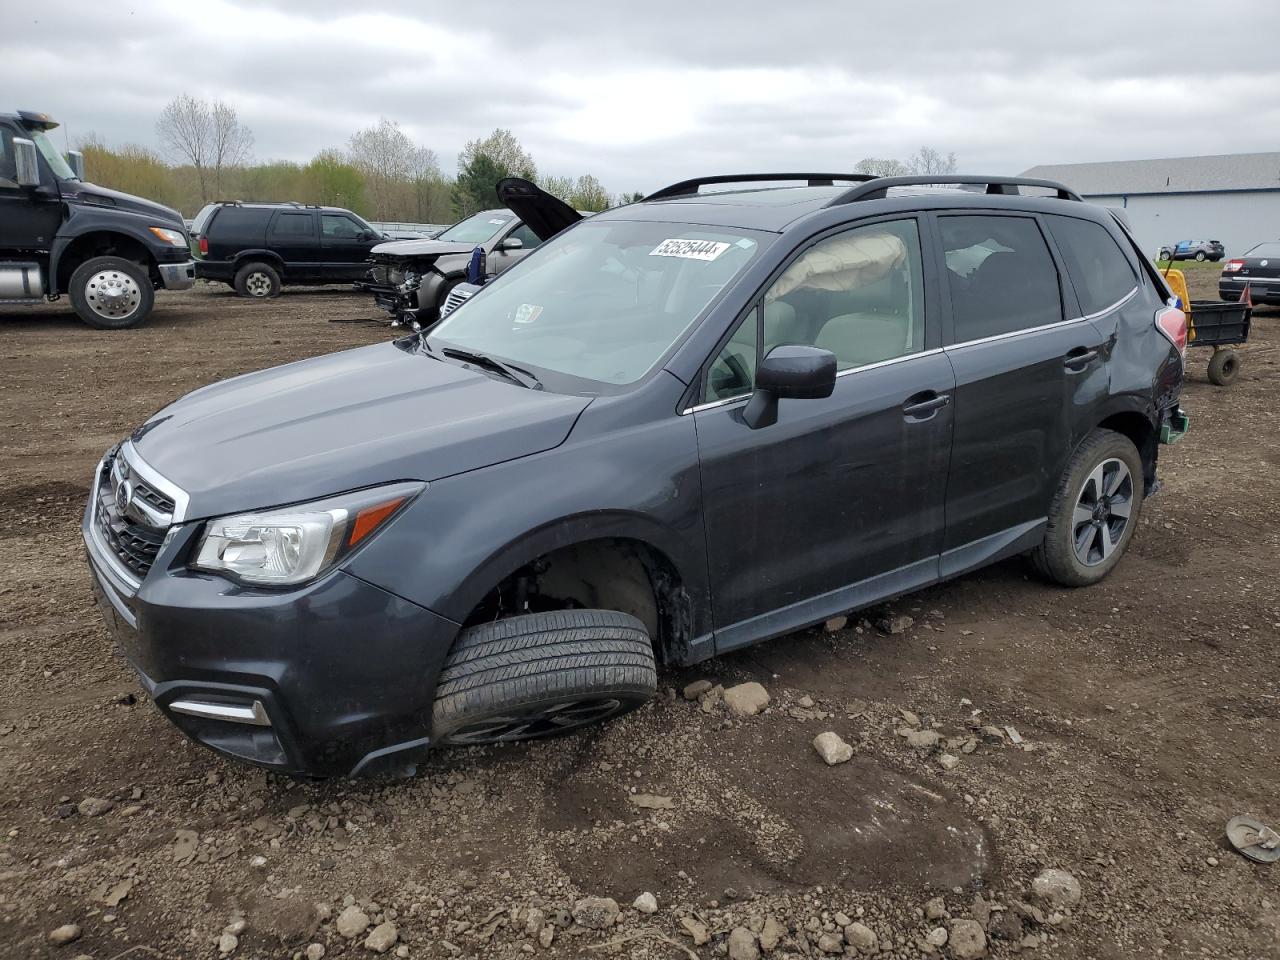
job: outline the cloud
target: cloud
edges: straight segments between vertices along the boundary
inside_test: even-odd
[[[611,190],[647,190],[697,173],[773,169],[850,169],[862,156],[905,157],[925,143],[957,154],[963,171],[1010,173],[1040,163],[1274,149],[1280,106],[1266,91],[1280,88],[1280,68],[1268,38],[1280,31],[1280,5],[1263,0],[1233,4],[1231,22],[1250,24],[1248,30],[1198,29],[1189,18],[1168,19],[1166,6],[1081,0],[1067,9],[1023,3],[868,5],[794,0],[786,4],[745,0],[730,5],[663,1],[620,6],[573,0],[535,4],[493,0],[474,8],[393,0],[355,6],[348,0],[257,3],[209,0],[197,6],[139,0],[129,8],[98,2],[51,2],[8,17],[0,45],[0,108],[45,109],[62,121],[71,140],[93,131],[108,142],[155,143],[154,121],[163,105],[180,91],[228,101],[254,131],[257,157],[304,160],[386,115],[450,167],[463,143],[500,126],[512,128],[547,174],[595,173]]]

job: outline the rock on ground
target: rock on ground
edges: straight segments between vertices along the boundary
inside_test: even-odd
[[[814,748],[827,765],[834,765],[845,762],[851,759],[853,755],[853,748],[838,735],[830,730],[817,735],[813,741]]]
[[[878,952],[879,948],[878,938],[875,932],[861,922],[854,922],[845,928],[844,933],[847,944],[858,952],[865,954],[872,954]]]
[[[345,908],[338,916],[336,922],[336,928],[339,934],[347,939],[353,939],[364,933],[371,923],[370,919],[357,905],[352,905]]]
[[[398,939],[398,930],[394,923],[384,922],[374,928],[364,942],[365,948],[379,954],[385,953],[393,947]]]
[[[951,955],[958,960],[977,960],[987,955],[987,944],[985,932],[976,920],[964,919],[952,922],[949,937]]]
[[[611,898],[588,897],[578,900],[575,904],[572,911],[573,920],[581,926],[591,929],[606,929],[615,923],[620,912],[620,908],[616,901]]]
[[[782,924],[773,916],[769,915],[765,920],[759,936],[759,942],[762,949],[766,952],[770,952],[775,949],[781,940],[787,933],[787,927]]]
[[[317,942],[308,945],[305,951],[306,960],[322,960],[326,952],[324,945]]]
[[[763,686],[757,682],[748,682],[725,689],[723,696],[726,706],[734,715],[742,717],[754,716],[763,710],[770,701],[769,695]]]
[[[92,817],[100,816],[110,811],[114,806],[114,802],[109,799],[90,797],[86,797],[79,802],[77,809],[81,816]]]
[[[729,960],[758,960],[760,952],[755,935],[745,927],[735,927],[730,933],[727,942]]]
[[[81,937],[82,933],[81,927],[76,924],[66,924],[56,928],[48,933],[48,940],[55,945],[64,945],[76,941]]]
[[[936,731],[932,730],[911,730],[906,733],[905,737],[909,745],[918,749],[931,749],[937,746],[941,738],[940,734]]]
[[[1045,870],[1035,878],[1032,884],[1032,891],[1035,897],[1048,906],[1057,909],[1068,909],[1076,906],[1081,898],[1081,889],[1077,880],[1070,873],[1059,869],[1051,868]]]
[[[685,933],[692,939],[695,946],[699,946],[708,942],[709,938],[709,932],[706,925],[689,917],[681,917],[680,923]]]
[[[700,679],[690,683],[683,688],[682,694],[685,700],[692,701],[696,700],[711,689],[713,685],[711,681],[706,679]]]
[[[656,912],[658,908],[658,904],[655,895],[651,892],[646,891],[637,896],[633,902],[633,907],[638,911],[645,914],[652,914]]]
[[[228,956],[236,950],[239,944],[237,936],[230,933],[223,933],[218,940],[218,950],[220,955],[224,956]]]

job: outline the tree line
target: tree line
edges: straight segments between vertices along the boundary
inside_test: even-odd
[[[493,186],[504,176],[520,176],[535,182],[576,209],[595,211],[642,198],[639,192],[611,195],[594,175],[540,174],[533,158],[510,130],[500,129],[467,143],[459,154],[456,174],[445,174],[434,151],[413,141],[395,121],[385,118],[352,134],[344,145],[321,150],[306,163],[253,160],[254,135],[228,103],[181,94],[166,105],[156,122],[157,149],[134,143],[113,147],[91,132],[76,145],[84,152],[87,176],[99,184],[156,200],[190,215],[212,200],[292,201],[348,208],[371,220],[446,224],[499,204]],[[924,147],[907,161],[867,158],[855,165],[857,172],[891,175],[902,173],[954,173],[956,156]]]

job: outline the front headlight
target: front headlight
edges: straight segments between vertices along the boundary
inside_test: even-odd
[[[423,489],[425,484],[408,482],[359,491],[310,503],[208,520],[191,565],[195,569],[226,575],[244,583],[268,586],[298,585],[319,577],[386,523]]]
[[[147,228],[158,238],[176,247],[184,247],[188,246],[188,241],[186,236],[182,231],[154,226]]]

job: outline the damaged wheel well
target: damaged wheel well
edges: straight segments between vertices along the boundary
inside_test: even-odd
[[[687,652],[692,633],[692,608],[676,568],[667,556],[644,541],[626,538],[607,538],[571,544],[535,558],[504,579],[485,596],[466,620],[465,627],[511,616],[554,609],[600,609],[620,611],[635,616],[645,624],[660,662],[681,662]]]
[[[1138,412],[1131,411],[1113,414],[1098,424],[1099,428],[1111,430],[1125,436],[1133,442],[1142,459],[1146,494],[1151,494],[1156,477],[1156,463],[1158,451],[1158,433],[1146,416]]]

